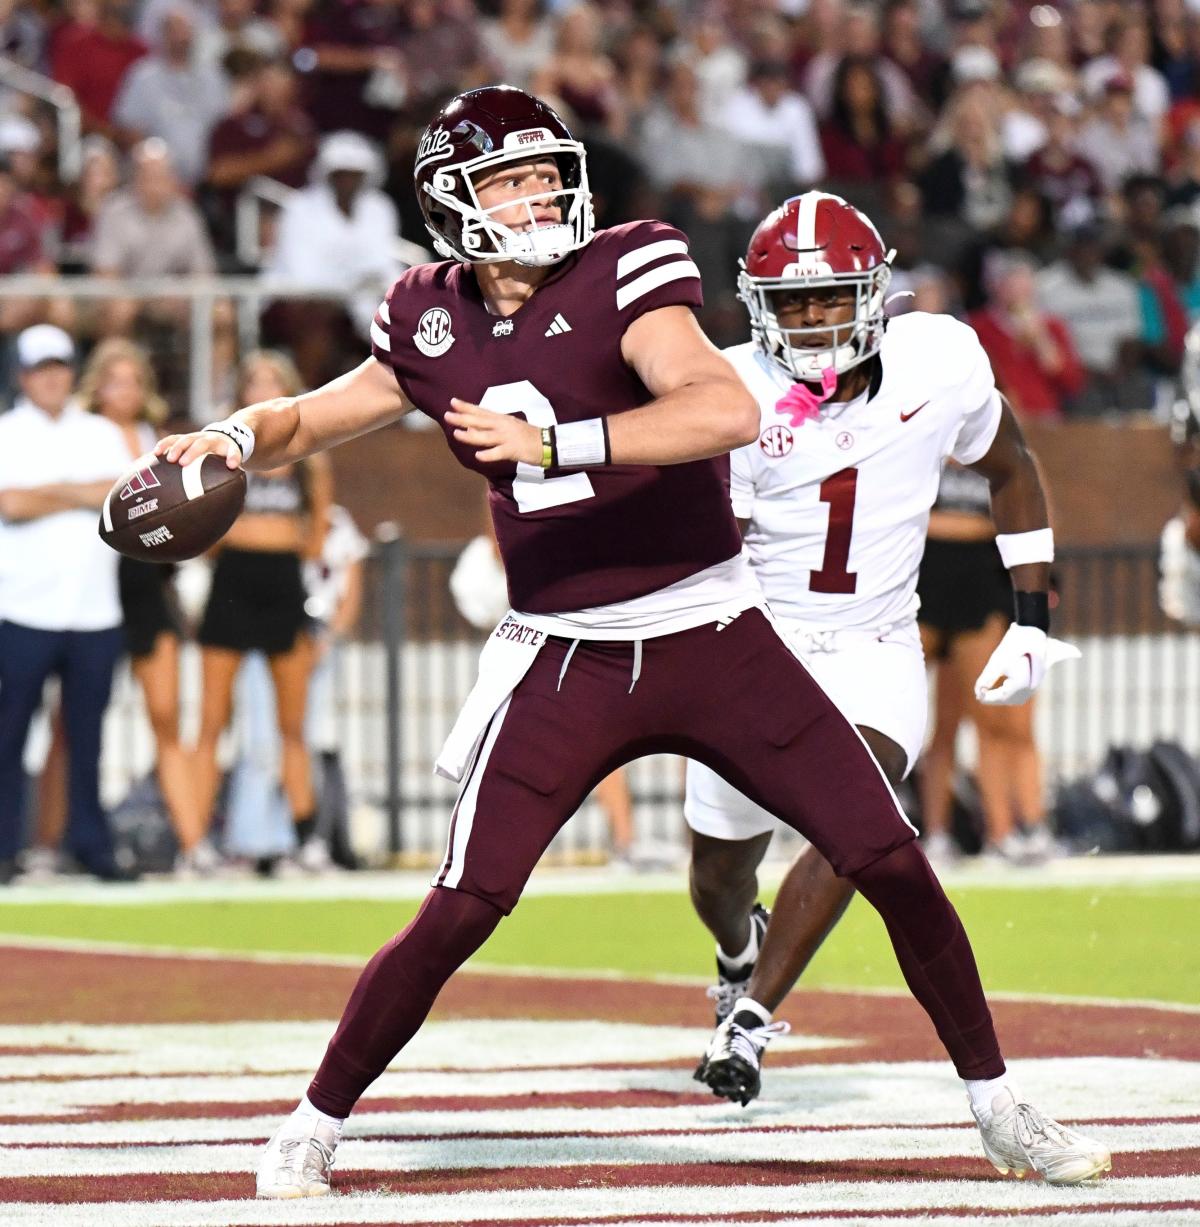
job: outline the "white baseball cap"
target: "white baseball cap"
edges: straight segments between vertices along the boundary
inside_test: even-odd
[[[75,362],[75,348],[71,337],[61,329],[51,324],[40,324],[26,328],[17,336],[16,345],[18,365],[23,369],[30,369],[43,363],[55,361],[71,365]]]
[[[983,81],[999,81],[1002,75],[1001,65],[995,53],[987,47],[975,45],[966,45],[957,50],[951,58],[951,66],[954,79],[959,84]]]

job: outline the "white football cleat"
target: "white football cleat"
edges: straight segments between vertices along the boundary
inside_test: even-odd
[[[1012,1172],[1019,1179],[1028,1171],[1034,1171],[1048,1183],[1070,1185],[1092,1180],[1112,1168],[1111,1154],[1104,1146],[1044,1116],[1027,1103],[1017,1103],[1008,1091],[1003,1091],[992,1100],[993,1114],[986,1124],[975,1111],[985,1154],[1002,1175]]]
[[[307,1113],[295,1112],[279,1127],[268,1143],[259,1165],[256,1177],[256,1197],[262,1199],[289,1199],[328,1195],[335,1151],[340,1135],[338,1130],[326,1121]]]

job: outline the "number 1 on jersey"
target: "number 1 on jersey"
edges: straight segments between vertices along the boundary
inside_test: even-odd
[[[821,569],[810,572],[810,591],[834,594],[853,594],[856,590],[857,574],[847,570],[853,527],[853,516],[856,498],[857,469],[852,467],[841,470],[828,478],[819,487],[820,500],[829,504],[829,519],[824,554]]]

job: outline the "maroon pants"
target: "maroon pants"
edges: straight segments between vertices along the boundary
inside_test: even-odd
[[[876,764],[856,733],[758,610],[750,610],[723,628],[710,623],[684,632],[643,641],[640,674],[634,683],[635,645],[630,642],[581,642],[572,654],[570,641],[551,638],[488,731],[453,812],[446,858],[435,882],[473,893],[508,913],[515,905],[529,875],[549,843],[598,782],[623,763],[653,753],[674,753],[706,763],[752,799],[806,836],[844,876],[915,837]]]
[[[910,987],[929,1013],[963,1076],[989,1076],[1004,1071],[970,949],[953,909],[913,841],[915,834],[865,744],[757,609],[723,626],[712,624],[642,642],[639,671],[634,643],[550,640],[491,723],[466,777],[452,816],[446,856],[434,882],[437,889],[407,930],[377,954],[363,974],[309,1093],[318,1108],[342,1116],[421,1024],[442,984],[514,907],[532,870],[553,837],[597,783],[621,764],[652,753],[674,753],[706,763],[754,801],[806,836],[881,912]]]

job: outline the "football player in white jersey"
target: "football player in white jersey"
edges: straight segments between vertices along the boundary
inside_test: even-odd
[[[760,438],[732,455],[732,500],[752,563],[775,617],[812,674],[853,722],[893,785],[909,773],[924,741],[927,699],[924,663],[916,621],[918,569],[943,464],[949,456],[983,474],[989,481],[997,541],[1015,587],[1015,621],[980,676],[975,693],[985,703],[1022,703],[1036,690],[1050,663],[1079,653],[1048,635],[1048,581],[1054,546],[1038,470],[974,331],[951,317],[915,312],[886,321],[884,305],[891,259],[871,221],[839,197],[814,191],[790,199],[761,222],[751,240],[738,288],[749,310],[753,340],[724,351],[761,405]],[[707,767],[688,762],[685,814],[693,836],[692,891],[695,907],[718,943],[717,1030],[696,1075],[717,1094],[746,1104],[757,1094],[764,1045],[784,1027],[771,1017],[847,905],[854,889],[810,846],[785,876],[769,926],[756,900],[756,871],[777,821]]]

